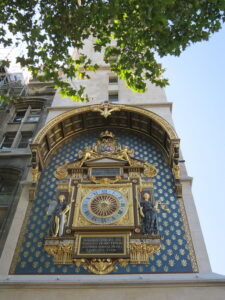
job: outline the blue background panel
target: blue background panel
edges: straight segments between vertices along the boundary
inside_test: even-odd
[[[125,267],[118,265],[116,270],[111,273],[118,274],[147,273],[177,273],[192,272],[192,267],[185,235],[182,217],[178,200],[175,193],[175,188],[171,169],[165,161],[160,151],[148,140],[137,134],[126,131],[113,129],[113,131],[121,145],[127,145],[130,149],[134,149],[134,157],[140,159],[145,159],[156,167],[158,171],[157,175],[154,179],[154,194],[155,200],[160,200],[168,205],[170,210],[167,214],[161,210],[158,214],[158,218],[159,234],[163,237],[160,251],[150,257],[149,265],[134,265],[130,264]],[[43,171],[40,178],[36,197],[26,226],[26,230],[22,238],[22,245],[19,251],[19,255],[16,263],[15,274],[90,274],[88,270],[85,270],[82,266],[78,267],[74,265],[55,265],[53,261],[53,257],[46,253],[43,248],[44,243],[44,239],[48,234],[50,219],[51,217],[47,215],[49,204],[56,196],[57,180],[54,175],[55,170],[59,165],[63,165],[67,161],[73,161],[78,159],[78,151],[83,149],[86,146],[91,146],[99,136],[101,131],[97,130],[95,131],[83,133],[66,142],[57,151],[52,157],[48,165]]]

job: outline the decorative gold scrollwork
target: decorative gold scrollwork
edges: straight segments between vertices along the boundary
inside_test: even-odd
[[[46,252],[54,257],[54,263],[57,264],[72,264],[72,244],[58,244],[54,245],[55,244],[51,245],[46,245],[45,244],[44,249]]]
[[[103,275],[107,274],[111,272],[115,269],[115,265],[117,262],[117,260],[114,260],[110,258],[99,258],[95,259],[74,259],[74,262],[77,267],[83,265],[84,269],[88,269],[91,272],[98,275]],[[119,259],[118,261],[121,265],[125,267],[128,263],[128,260],[124,259]]]
[[[149,259],[152,254],[157,252],[160,248],[160,244],[149,244],[145,242],[133,242],[135,243],[130,243],[130,262],[133,264],[149,264]]]
[[[61,179],[65,179],[63,178],[67,177],[68,174],[67,169],[65,165],[63,165],[58,167],[57,168],[57,169],[55,173],[54,174],[56,178]]]
[[[87,266],[89,270],[95,274],[101,274],[99,275],[107,274],[113,271],[115,266],[114,267],[115,262],[110,258],[106,258],[101,259],[92,259],[88,265]]]
[[[144,166],[144,175],[147,177],[153,178],[154,177],[157,175],[157,170],[154,166],[149,163],[146,162]]]
[[[106,177],[104,178],[96,179],[96,177],[92,176],[90,176],[90,180],[95,183],[98,184],[106,184],[104,185],[110,184],[114,184],[119,181],[121,180],[121,176],[116,176],[115,179],[111,179]]]
[[[115,269],[115,266],[116,260],[114,260],[110,258],[97,258],[95,259],[75,259],[74,261],[76,265],[76,266],[80,266],[82,263],[84,268],[89,270],[91,272],[98,275],[102,275],[107,274],[111,272]]]
[[[129,259],[124,259],[120,258],[122,259],[118,259],[118,263],[123,267],[126,267],[128,265],[129,261]]]

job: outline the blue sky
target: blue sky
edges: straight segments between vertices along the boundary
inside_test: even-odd
[[[213,35],[208,42],[203,42],[192,45],[182,53],[181,57],[167,57],[162,60],[163,67],[167,69],[165,75],[170,80],[170,86],[166,88],[167,97],[169,101],[173,102],[173,117],[176,129],[181,140],[181,147],[186,164],[189,176],[193,176],[193,193],[203,232],[213,272],[225,275],[225,190],[223,190],[225,183],[225,93],[225,25],[221,31]]]

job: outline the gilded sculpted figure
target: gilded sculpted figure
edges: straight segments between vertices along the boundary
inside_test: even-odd
[[[119,153],[117,157],[123,159],[127,160],[131,166],[130,155],[133,155],[133,150],[130,150],[128,146],[124,146],[122,150],[119,151]]]
[[[84,162],[85,161],[96,156],[96,153],[87,146],[85,146],[84,151],[85,152],[79,151],[79,156],[83,158],[82,159],[80,163],[80,165],[81,167]]]
[[[173,169],[175,179],[180,179],[180,168],[179,164],[174,164]]]
[[[158,210],[156,206],[151,199],[151,197],[149,193],[144,193],[142,201],[140,203],[140,215],[142,219],[142,233],[151,235],[152,234],[158,234],[157,221],[157,214]]]
[[[60,194],[58,198],[58,202],[53,213],[50,231],[50,233],[53,237],[62,236],[64,232],[64,229],[66,221],[66,215],[69,210],[70,210],[70,206],[65,200],[65,195]]]
[[[113,133],[107,130],[106,131],[101,133],[100,135],[100,139],[97,140],[92,146],[92,147],[85,146],[84,151],[80,151],[78,152],[80,159],[81,157],[80,163],[80,167],[82,167],[83,163],[89,159],[98,158],[105,156],[109,156],[121,159],[127,160],[131,166],[132,163],[131,155],[135,154],[134,153],[134,151],[130,150],[128,146],[124,146],[121,150],[121,145],[118,143],[116,138],[115,138]]]

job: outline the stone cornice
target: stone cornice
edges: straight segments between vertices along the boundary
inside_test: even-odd
[[[110,275],[104,276],[98,275],[99,276],[92,275],[82,276],[76,275],[48,275],[36,276],[24,275],[0,276],[0,288],[12,289],[23,288],[25,289],[40,288],[44,289],[49,288],[68,288],[70,289],[83,288],[87,289],[92,288],[104,289],[108,287],[111,288],[154,288],[161,287],[159,288],[190,287],[216,287],[218,286],[225,287],[225,276],[212,273],[210,274],[173,274],[137,275]]]
[[[138,103],[130,104],[129,102],[129,106],[140,107],[152,108],[155,107],[169,107],[170,111],[171,112],[172,112],[172,108],[173,104],[172,102],[158,102],[156,103]],[[47,110],[50,111],[55,111],[62,110],[64,111],[69,109],[70,110],[74,109],[75,108],[83,107],[85,105],[81,104],[77,104],[74,106],[62,106],[48,107]],[[123,104],[127,105],[126,103],[120,102],[117,104]],[[87,106],[91,105],[93,104],[87,104]]]

